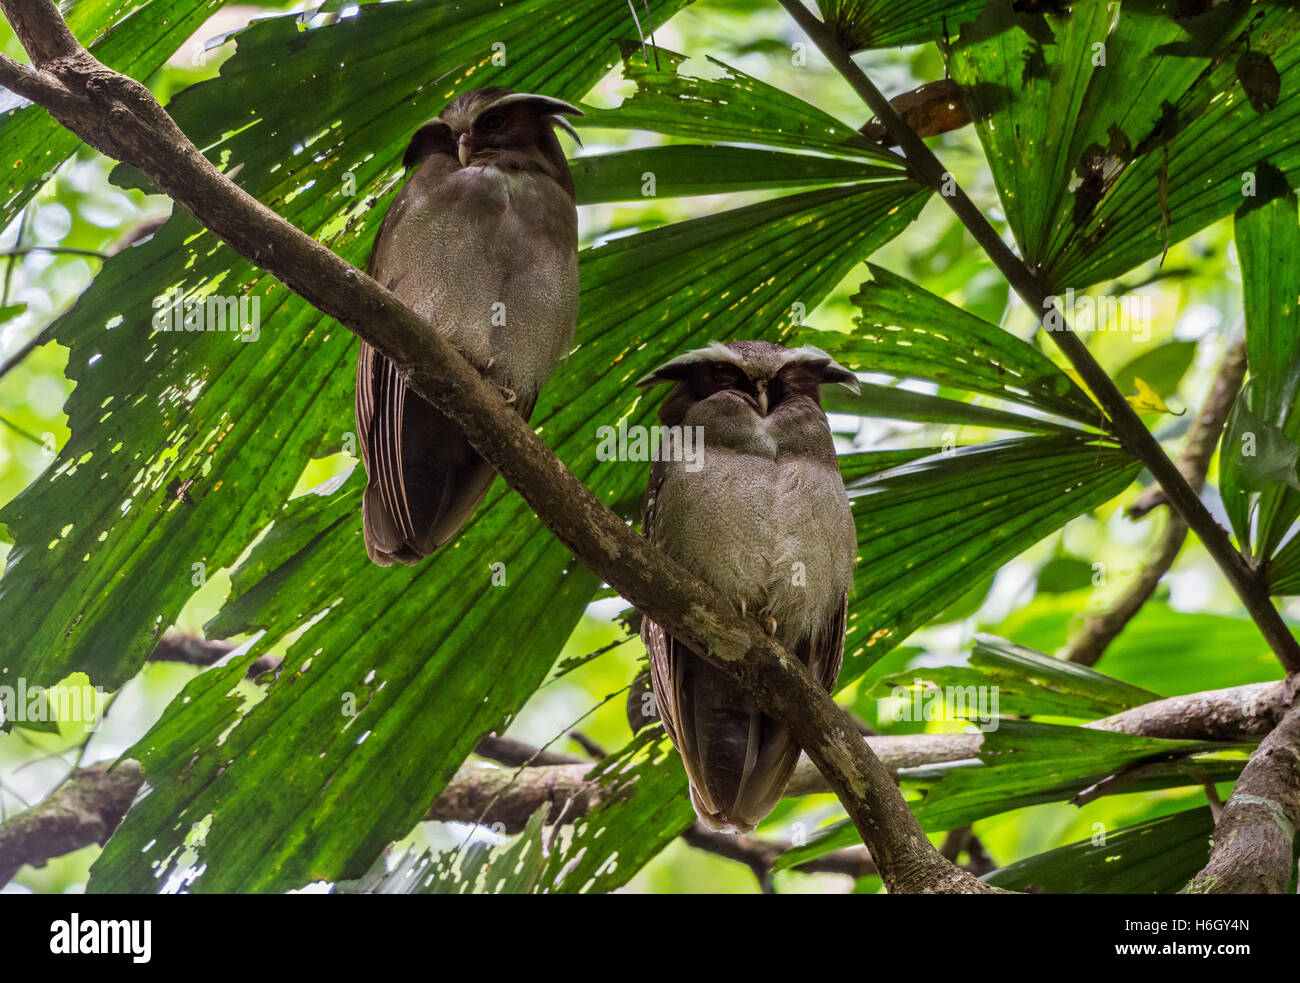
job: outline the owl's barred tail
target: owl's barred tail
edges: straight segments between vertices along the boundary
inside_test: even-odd
[[[748,696],[727,677],[696,656],[691,655],[679,689],[679,746],[690,782],[692,802],[702,822],[714,829],[731,832],[749,832],[772,811],[784,793],[800,755],[800,747],[778,722],[754,708]]]
[[[726,675],[704,660],[648,618],[642,621],[642,638],[650,655],[651,682],[665,730],[681,757],[689,780],[692,805],[701,821],[714,830],[736,833],[750,832],[773,810],[786,791],[802,750],[785,726],[757,709],[751,697]],[[841,666],[847,601],[844,597],[829,624],[796,641],[787,641],[787,646],[828,693],[833,690]]]
[[[715,785],[715,776],[697,768],[695,777],[689,767],[691,803],[701,821],[711,829],[732,833],[749,833],[773,810],[784,794],[800,755],[800,747],[793,745],[779,753],[765,755],[770,759],[763,768],[755,768],[743,777],[742,787],[737,789],[729,805],[719,806],[714,804],[715,800],[708,798],[708,790]],[[770,719],[756,712],[755,717],[770,726],[776,723]]]

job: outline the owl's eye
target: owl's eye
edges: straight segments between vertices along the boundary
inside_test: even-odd
[[[704,374],[703,381],[706,387],[713,391],[734,388],[745,388],[748,381],[744,372],[736,366],[725,363],[713,363]]]
[[[499,114],[493,114],[484,118],[482,122],[482,127],[488,131],[498,130],[505,124],[505,119],[503,115]]]

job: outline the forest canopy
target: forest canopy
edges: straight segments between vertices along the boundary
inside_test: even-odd
[[[11,891],[464,893],[1026,891],[1057,893],[1296,892],[1300,711],[1296,706],[1300,494],[1300,9],[1287,2],[884,0],[487,0],[235,5],[222,0],[0,1],[0,264],[0,883]],[[756,619],[726,605],[641,535],[650,460],[624,437],[656,426],[663,393],[636,384],[679,354],[738,338],[821,352],[857,383],[821,390],[856,542],[839,678],[825,694]],[[391,284],[366,277],[383,220],[412,174],[413,135],[458,97],[493,86],[573,104],[559,137],[576,205],[578,313],[573,341],[522,418]],[[455,425],[498,476],[454,539],[414,565],[372,563],[361,521],[367,474],[355,419],[358,338]],[[682,765],[651,696],[642,619],[663,625],[794,733],[804,751],[783,798],[752,833],[721,835],[698,822]]]

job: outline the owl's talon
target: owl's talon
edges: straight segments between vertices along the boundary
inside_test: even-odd
[[[513,404],[517,398],[516,394],[511,388],[503,386],[498,386],[498,388],[501,393],[504,400],[507,405]]]
[[[777,622],[775,618],[769,617],[764,620],[764,627],[770,635],[775,636],[777,632]]]

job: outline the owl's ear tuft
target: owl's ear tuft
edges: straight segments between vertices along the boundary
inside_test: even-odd
[[[490,110],[499,110],[509,106],[522,106],[540,115],[568,115],[581,116],[585,115],[579,108],[563,100],[549,96],[532,93],[520,93],[510,92],[490,102],[480,113]]]
[[[834,360],[827,352],[813,345],[805,345],[793,351],[793,361],[803,363],[816,373],[822,384],[838,383],[857,395],[861,392],[860,382],[853,373]]]
[[[721,361],[741,365],[740,358],[736,352],[719,342],[713,341],[705,348],[689,351],[670,360],[638,380],[635,385],[639,388],[652,386],[667,382],[678,382],[688,378],[704,364]]]
[[[508,106],[517,106],[536,113],[549,123],[562,129],[581,146],[581,139],[571,123],[566,119],[564,115],[584,116],[583,111],[570,103],[553,97],[531,93],[508,93],[491,103],[488,109],[498,110]]]
[[[550,115],[546,117],[546,121],[566,132],[581,148],[583,146],[581,138],[574,127],[567,119],[560,115]]]
[[[838,383],[857,395],[861,393],[861,385],[856,376],[831,358],[821,373],[823,383]]]
[[[687,363],[679,359],[674,359],[644,376],[635,383],[636,388],[648,388],[664,383],[681,381],[688,378],[694,367],[694,363]]]
[[[408,170],[414,167],[433,154],[442,152],[457,157],[456,141],[449,125],[438,118],[434,118],[421,125],[411,137],[403,157],[403,167]]]

